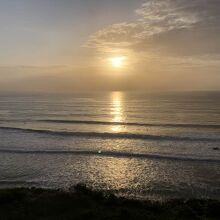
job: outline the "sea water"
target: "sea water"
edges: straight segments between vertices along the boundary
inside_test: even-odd
[[[140,93],[111,92],[107,93],[88,93],[60,94],[16,95],[8,94],[0,95],[0,188],[21,186],[32,187],[67,188],[78,183],[84,183],[93,188],[106,190],[121,196],[161,199],[184,197],[185,198],[215,198],[220,199],[220,92],[192,92]]]

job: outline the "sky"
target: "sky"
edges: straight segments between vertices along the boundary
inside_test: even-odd
[[[0,0],[0,92],[62,92],[120,90],[132,91],[177,90],[220,90],[220,0],[214,0],[74,0]],[[111,61],[115,59],[121,60],[121,64],[117,66]]]

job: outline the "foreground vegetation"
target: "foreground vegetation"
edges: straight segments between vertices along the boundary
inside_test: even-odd
[[[83,219],[87,220],[98,219],[112,220],[117,219],[127,219],[125,220],[133,219],[137,220],[146,219],[164,220],[185,219],[211,219],[215,220],[220,219],[220,202],[213,200],[185,200],[181,199],[162,202],[145,201],[131,200],[123,198],[118,198],[111,194],[107,194],[103,192],[94,191],[89,189],[83,185],[77,185],[68,191],[54,190],[31,188],[6,189],[0,190],[0,219],[63,219]]]

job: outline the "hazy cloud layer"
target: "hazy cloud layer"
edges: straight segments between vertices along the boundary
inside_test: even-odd
[[[99,0],[89,1],[71,1],[67,0],[59,1],[27,1],[19,0],[13,3],[5,0],[6,8],[0,12],[7,12],[1,21],[3,25],[1,36],[0,73],[0,92],[5,91],[28,91],[32,92],[43,91],[61,92],[107,90],[184,90],[220,90],[220,0],[148,0],[137,9],[140,0],[134,1],[130,0],[104,1]],[[126,56],[122,68],[114,68],[110,61],[113,56]],[[92,7],[96,10],[91,13],[88,9]],[[29,28],[23,27],[25,20]],[[80,46],[88,39],[85,47]],[[94,30],[99,30],[90,36]],[[9,9],[14,5],[15,9]],[[21,7],[22,11],[16,9]],[[106,23],[111,25],[105,27]],[[99,12],[99,17],[95,16]]]
[[[220,0],[149,0],[136,10],[137,20],[131,23],[124,22],[119,24],[114,24],[99,31],[90,37],[88,42],[88,46],[98,49],[100,51],[108,51],[119,48],[135,51],[149,51],[178,56],[189,56],[197,55],[197,56],[210,54],[211,55],[220,53],[220,46],[219,42],[220,34]]]

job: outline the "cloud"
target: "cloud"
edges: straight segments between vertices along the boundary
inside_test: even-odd
[[[110,52],[116,50],[127,50],[137,52],[157,53],[172,56],[199,56],[208,54],[213,55],[220,54],[220,13],[220,0],[149,0],[136,10],[137,19],[131,23],[125,22],[109,26],[93,34],[88,41],[87,46],[102,52]]]
[[[112,48],[119,47],[129,47],[132,45],[136,42],[137,43],[138,42],[138,38],[137,34],[140,33],[144,31],[144,27],[140,24],[133,23],[129,23],[123,22],[125,23],[114,24],[106,28],[99,31],[90,37],[90,38],[87,45],[90,47],[95,47],[99,49],[106,49],[110,47]]]
[[[179,1],[166,0],[160,1],[162,0],[155,0],[153,1],[149,1],[143,4],[141,8],[137,10],[136,9],[136,13],[142,17],[139,20],[145,28],[145,32],[142,34],[145,36],[153,35],[159,33],[169,31],[174,29],[178,29],[189,28],[193,25],[199,22],[199,17],[196,13],[188,11],[190,10],[185,10],[187,5],[183,6]],[[185,1],[181,0],[182,4]],[[193,6],[191,1],[191,7]]]

